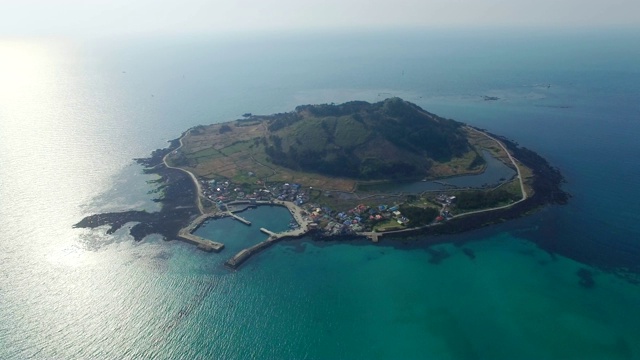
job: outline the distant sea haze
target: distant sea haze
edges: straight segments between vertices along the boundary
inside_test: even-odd
[[[49,358],[83,359],[92,358],[294,358],[330,359],[415,358],[606,358],[640,358],[639,289],[640,240],[639,163],[640,44],[634,32],[539,34],[511,32],[399,33],[217,40],[152,38],[88,43],[19,40],[20,46],[1,43],[0,129],[0,359]],[[163,192],[131,159],[143,157],[194,125],[233,120],[245,113],[264,114],[291,111],[299,104],[342,102],[352,100],[378,101],[396,95],[436,114],[503,135],[539,153],[566,176],[565,188],[573,197],[567,206],[547,206],[531,216],[469,232],[435,239],[323,242],[308,239],[283,241],[248,261],[235,273],[221,266],[235,249],[264,239],[256,224],[286,228],[290,219],[285,209],[263,208],[242,212],[254,225],[211,221],[198,231],[229,246],[219,254],[201,252],[191,245],[152,236],[135,243],[124,228],[109,236],[105,227],[90,231],[71,227],[85,216],[106,211],[159,209],[153,199]]]

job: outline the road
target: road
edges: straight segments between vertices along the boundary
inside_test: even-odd
[[[484,132],[478,130],[471,127],[466,127],[469,129],[476,132],[481,134],[497,143],[506,153],[514,166],[517,172],[517,176],[521,187],[522,198],[516,202],[502,206],[486,209],[479,210],[468,212],[461,214],[455,215],[454,218],[466,216],[479,213],[491,211],[508,208],[527,199],[527,194],[524,185],[520,169],[515,160],[505,146],[499,141],[493,137]]]
[[[469,127],[467,128],[481,134],[494,141],[505,151],[516,170],[520,185],[522,195],[521,199],[513,203],[502,206],[467,212],[453,216],[453,218],[458,218],[474,214],[498,210],[508,208],[527,199],[528,196],[525,189],[520,169],[515,160],[505,146],[499,141],[493,137],[483,132],[473,128]],[[374,242],[378,242],[379,238],[385,235],[399,234],[405,232],[410,232],[433,226],[439,225],[441,223],[433,223],[421,227],[398,230],[378,233],[379,232],[360,232],[356,235],[368,237]]]
[[[202,204],[201,198],[202,190],[201,185],[194,174],[182,168],[169,165],[167,161],[167,157],[172,153],[170,152],[163,157],[163,162],[167,168],[176,169],[180,170],[186,173],[190,176],[196,187],[196,204],[199,210],[200,214],[205,214],[204,206]],[[183,136],[179,140],[180,146],[171,152],[176,152],[183,147],[183,140],[182,142]]]

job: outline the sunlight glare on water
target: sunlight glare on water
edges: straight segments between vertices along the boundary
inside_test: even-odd
[[[74,240],[73,230],[68,226],[60,227],[59,224],[72,224],[78,219],[77,204],[86,202],[98,192],[111,186],[106,175],[115,171],[122,163],[109,158],[107,149],[108,141],[101,126],[109,125],[108,121],[95,121],[103,116],[101,110],[87,95],[89,90],[82,80],[82,69],[68,66],[69,59],[61,55],[65,52],[73,52],[73,47],[63,43],[5,40],[0,43],[0,157],[1,200],[0,221],[10,226],[3,229],[10,236],[27,232],[31,243],[46,244],[48,258],[56,258],[56,263],[73,265],[81,262],[83,251],[79,250]],[[36,232],[35,223],[44,228],[57,229],[52,232]],[[21,217],[9,216],[16,210],[22,213]],[[68,240],[60,242],[51,242],[51,238]]]
[[[637,192],[638,76],[637,36],[618,39],[617,50],[605,54],[591,36],[580,54],[571,45],[581,40],[551,37],[528,43],[509,37],[445,38],[432,34],[354,37],[346,34],[328,39],[276,39],[221,43],[167,38],[78,44],[49,40],[0,41],[0,359],[283,358],[488,358],[495,359],[594,358],[619,359],[639,358],[639,287],[579,260],[638,260]],[[131,159],[145,156],[192,126],[233,119],[246,112],[265,114],[291,110],[299,104],[360,100],[377,101],[393,95],[402,96],[429,111],[507,136],[538,152],[567,175],[566,189],[574,195],[567,207],[547,206],[532,216],[453,236],[420,237],[420,243],[385,239],[374,245],[364,241],[319,242],[306,239],[283,242],[250,259],[238,272],[229,272],[220,265],[240,248],[264,239],[259,223],[275,221],[286,229],[289,217],[279,220],[267,209],[245,211],[255,228],[222,220],[200,228],[199,234],[223,241],[227,247],[221,253],[205,253],[188,244],[152,236],[136,243],[128,233],[132,223],[109,235],[106,227],[90,230],[71,227],[85,216],[108,211],[158,209],[152,200],[161,192]],[[577,261],[536,246],[551,239]],[[602,63],[604,72],[580,65],[585,60]],[[499,101],[485,101],[481,95],[498,95]],[[427,247],[431,240],[456,242]],[[473,61],[476,54],[491,61]],[[556,62],[565,57],[570,68]]]
[[[44,86],[41,81],[46,77],[48,56],[52,56],[43,45],[15,40],[2,40],[0,43],[0,79],[2,79],[0,86],[0,94],[5,101],[9,102],[13,102],[27,97],[35,92],[42,91]]]

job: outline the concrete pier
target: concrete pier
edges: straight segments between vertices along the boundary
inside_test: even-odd
[[[197,245],[198,249],[209,252],[213,251],[218,252],[224,248],[224,244],[206,239],[200,237],[189,233],[179,233],[180,238],[186,241]]]
[[[359,232],[361,233],[357,233],[357,235],[364,236],[372,240],[372,242],[376,243],[380,240],[378,239],[383,236],[383,233],[373,232]]]
[[[249,248],[244,249],[240,251],[234,256],[230,259],[225,262],[225,266],[226,266],[232,269],[236,269],[243,263],[253,255],[272,245],[280,239],[270,237],[270,238],[255,245]]]
[[[261,251],[275,243],[287,237],[296,238],[304,235],[310,230],[296,229],[279,233],[275,233],[264,228],[260,228],[261,231],[269,236],[269,238],[253,246],[240,251],[230,259],[225,262],[225,266],[226,266],[232,269],[236,269],[243,263],[253,255]]]
[[[192,233],[201,223],[210,218],[217,216],[214,214],[203,214],[197,218],[186,227],[180,230],[178,236],[183,240],[190,243],[197,245],[198,249],[209,252],[213,251],[218,252],[224,248],[224,244],[222,243],[206,239],[200,237],[192,234]]]
[[[260,231],[270,236],[276,236],[276,233],[270,231],[264,228],[260,228]]]
[[[251,223],[250,221],[239,216],[231,212],[228,212],[229,215],[239,221],[249,226],[251,225]]]
[[[260,228],[260,231],[270,236],[265,240],[255,245],[240,251],[234,256],[225,262],[225,266],[226,266],[232,269],[236,269],[253,255],[265,249],[275,243],[285,238],[297,238],[305,235],[313,229],[310,226],[310,220],[304,218],[302,209],[291,202],[277,201],[272,202],[261,202],[260,205],[277,205],[287,207],[298,224],[300,228],[277,233],[271,231],[265,228]],[[237,215],[231,214],[239,220],[244,222],[250,224],[246,219],[238,219]]]

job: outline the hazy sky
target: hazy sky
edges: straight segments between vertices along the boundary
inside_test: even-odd
[[[489,26],[550,27],[563,27],[640,26],[640,0],[390,0],[156,0],[0,0],[0,35],[90,35],[168,33],[210,33],[294,30],[302,30],[386,27],[485,27]]]

